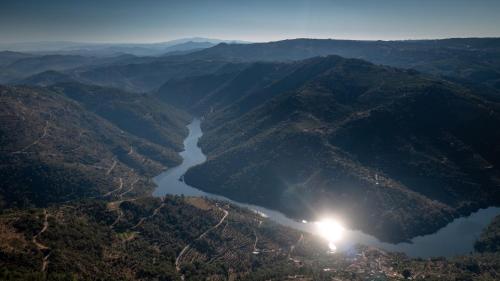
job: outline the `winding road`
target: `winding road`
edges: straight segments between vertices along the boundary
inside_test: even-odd
[[[48,259],[50,256],[50,248],[47,246],[43,244],[38,241],[38,237],[42,234],[47,230],[49,226],[48,219],[48,213],[46,209],[44,209],[44,219],[43,226],[40,232],[33,236],[32,241],[36,246],[44,255],[42,261],[42,266],[41,271],[44,272],[46,271],[48,264]],[[49,252],[45,254],[44,252]]]
[[[11,153],[14,154],[22,153],[31,147],[39,143],[47,134],[49,125],[49,121],[46,121],[46,123],[43,129],[43,134],[36,140],[32,143],[28,145],[22,149],[14,152]]]
[[[120,199],[123,198],[124,195],[130,192],[134,189],[134,185],[139,181],[139,179],[135,179],[131,184],[129,189],[118,195]]]
[[[134,229],[138,227],[143,224],[145,220],[149,219],[155,216],[159,213],[160,209],[166,205],[164,204],[166,203],[162,202],[159,207],[156,208],[151,215],[141,218],[138,223],[131,228],[132,229]]]
[[[115,159],[114,161],[109,169],[107,170],[106,175],[109,175],[115,167],[117,163],[117,162]]]
[[[114,189],[115,190],[110,191],[102,196],[106,197],[117,191],[120,191],[123,187],[123,180],[120,176],[119,181],[120,183],[118,188]]]
[[[184,254],[188,251],[191,246],[192,242],[196,241],[196,240],[204,238],[209,232],[219,227],[224,221],[229,214],[230,213],[226,210],[218,206],[219,210],[224,211],[224,215],[218,223],[203,233],[198,237],[195,239],[190,243],[183,248],[177,257],[175,261],[176,271],[180,273],[180,262]],[[181,278],[183,281],[185,278],[183,274],[182,273]]]

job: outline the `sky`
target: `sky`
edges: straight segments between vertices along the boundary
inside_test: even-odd
[[[373,40],[425,39],[459,37],[500,37],[500,0],[375,0],[371,1],[345,0],[248,0],[244,1],[200,0],[61,0],[0,0],[0,43],[52,41],[143,43],[159,42],[188,37],[202,37],[259,42],[295,38],[324,38]]]

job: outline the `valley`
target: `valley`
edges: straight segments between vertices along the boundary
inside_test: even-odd
[[[189,170],[185,177],[186,182],[195,187],[236,200],[276,209],[298,219],[313,220],[319,210],[348,218],[352,226],[390,242],[401,242],[416,236],[434,232],[455,218],[498,203],[497,188],[500,184],[497,169],[498,153],[498,104],[475,95],[468,89],[447,81],[408,71],[378,66],[362,61],[331,56],[303,61],[293,72],[283,78],[261,88],[240,91],[241,95],[235,102],[208,114],[203,126],[206,133],[200,141],[201,148],[207,153],[208,161]],[[219,90],[210,96],[224,94],[225,90]],[[378,219],[369,219],[368,214]]]
[[[339,251],[347,251],[359,244],[370,246],[389,251],[405,253],[409,256],[418,258],[443,256],[447,257],[467,254],[474,250],[475,244],[477,239],[495,216],[500,216],[500,208],[491,207],[481,210],[466,217],[457,218],[447,225],[434,233],[417,237],[408,242],[398,243],[382,242],[377,238],[358,230],[344,229],[342,240],[334,243]],[[205,162],[206,158],[197,144],[202,134],[200,126],[200,120],[195,119],[188,126],[190,132],[184,142],[184,151],[180,153],[183,158],[182,164],[161,174],[154,179],[158,186],[153,193],[154,196],[175,195],[202,197],[225,201],[253,211],[261,216],[274,222],[300,231],[304,231],[319,236],[318,230],[315,221],[303,221],[291,219],[281,212],[256,205],[248,204],[243,201],[235,201],[221,195],[204,192],[185,183],[181,179],[188,168],[196,166]],[[469,228],[465,232],[464,228]]]
[[[90,49],[53,54],[0,52],[0,179],[0,280],[406,280],[495,280],[499,279],[498,224],[500,197],[500,109],[498,83],[499,39],[466,38],[460,39],[401,41],[375,41],[298,39],[249,44],[186,42],[181,46],[169,45],[161,55],[139,56],[140,52],[158,52],[158,46],[135,46],[135,54],[109,53],[113,49]]]

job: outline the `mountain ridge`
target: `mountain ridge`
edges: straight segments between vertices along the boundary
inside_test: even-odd
[[[498,104],[484,100],[458,85],[415,72],[376,65],[359,60],[334,57],[307,60],[306,64],[326,66],[301,86],[272,96],[246,111],[241,111],[243,98],[234,104],[208,115],[204,127],[205,133],[200,142],[202,148],[208,155],[208,161],[189,170],[184,178],[187,182],[199,188],[234,198],[276,208],[296,216],[305,210],[309,204],[320,208],[331,204],[326,197],[343,206],[343,215],[354,219],[363,230],[389,240],[407,238],[434,231],[461,212],[467,212],[489,204],[498,204],[498,199],[491,190],[500,183],[496,168],[499,157],[496,144],[500,136],[494,132],[499,123]],[[374,220],[367,219],[367,215],[381,209],[378,227]],[[382,211],[391,204],[396,204],[400,210],[393,213]],[[422,212],[413,212],[408,209],[413,204],[417,204]],[[471,128],[473,120],[481,120],[481,127]],[[361,198],[381,196],[378,200],[367,202]],[[413,202],[407,206],[393,200],[402,196],[399,202]],[[441,154],[445,163],[430,154]],[[344,199],[332,199],[345,193],[349,196]],[[473,202],[467,203],[469,198],[477,198],[479,205]],[[299,67],[291,76],[303,73]],[[427,108],[432,114],[427,117],[423,112]],[[338,190],[330,197],[328,189]],[[458,129],[465,126],[470,129],[463,132]],[[430,179],[419,184],[418,179]],[[407,219],[397,218],[404,213]],[[434,172],[429,171],[428,165],[434,168]],[[231,115],[232,106],[237,113]],[[463,180],[472,184],[459,183]]]

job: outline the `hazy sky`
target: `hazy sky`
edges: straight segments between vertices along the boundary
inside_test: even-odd
[[[155,42],[193,36],[254,41],[266,41],[300,37],[323,38],[376,39],[405,39],[459,37],[500,37],[500,0],[385,0],[362,1],[322,0],[314,1],[300,0],[264,1],[258,0],[236,1],[213,1],[125,0],[33,0],[29,1],[17,0],[0,0],[0,43],[61,40],[70,41],[101,42]]]

